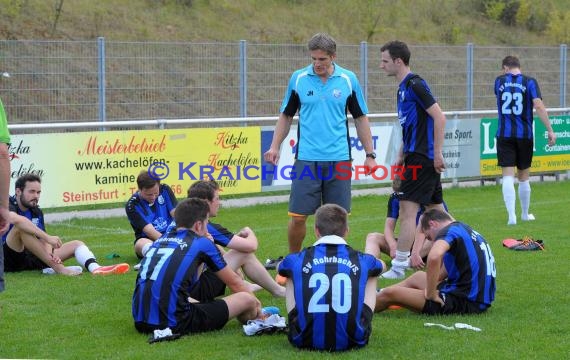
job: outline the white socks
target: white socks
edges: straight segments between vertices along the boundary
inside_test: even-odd
[[[96,262],[95,256],[89,249],[86,245],[82,245],[77,247],[75,251],[75,256],[76,260],[90,272],[92,272],[101,266]]]
[[[516,224],[515,203],[516,199],[516,195],[514,187],[514,176],[504,176],[502,183],[502,189],[503,197],[508,214],[508,225],[512,225]]]
[[[152,245],[152,243],[148,243],[144,245],[141,251],[143,257],[144,257]]]
[[[398,263],[401,263],[408,262],[409,252],[410,251],[402,251],[396,250],[396,255],[394,260]]]
[[[516,194],[514,187],[514,176],[504,176],[502,186],[503,197],[508,214],[508,225],[513,225],[517,223],[515,211]],[[535,219],[533,215],[528,213],[530,204],[531,191],[530,180],[519,181],[518,190],[518,194],[521,207],[521,220],[526,221],[533,220]]]
[[[519,182],[518,192],[521,208],[521,220],[526,221],[530,220],[534,220],[534,217],[528,213],[530,204],[531,190],[529,179],[523,182]]]

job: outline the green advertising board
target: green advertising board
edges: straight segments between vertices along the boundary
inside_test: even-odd
[[[546,129],[541,121],[534,121],[534,152],[533,161],[531,167],[531,172],[536,173],[545,173],[561,171],[565,171],[570,169],[570,116],[564,115],[560,116],[551,116],[550,121],[557,138],[555,146],[548,146],[548,138]],[[480,153],[480,168],[481,176],[492,176],[501,174],[501,168],[497,166],[496,151],[496,135],[498,120],[497,118],[482,118],[480,122],[480,132],[481,136]]]

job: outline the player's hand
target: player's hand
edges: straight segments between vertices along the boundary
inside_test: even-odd
[[[445,304],[442,298],[441,298],[437,289],[433,291],[428,291],[428,289],[426,289],[425,292],[425,298],[426,300],[430,300],[440,304],[442,307]]]
[[[236,235],[245,238],[247,238],[252,232],[251,228],[247,227],[245,227],[241,229]]]
[[[46,242],[54,248],[57,249],[61,247],[62,246],[62,242],[60,238],[57,236],[48,235],[46,239]]]
[[[413,269],[418,270],[423,269],[425,266],[425,264],[420,255],[416,253],[412,253],[410,257],[410,265]]]
[[[386,241],[388,244],[389,250],[389,254],[392,260],[393,259],[396,257],[397,246],[397,243],[394,241],[390,239],[387,238],[389,237],[385,237]]]
[[[368,157],[367,157],[364,162],[364,165],[367,169],[367,174],[365,175],[371,175],[374,170],[377,166],[377,163],[375,159]]]
[[[441,173],[445,171],[446,168],[445,163],[443,156],[441,152],[434,154],[434,166],[435,170],[437,173]]]
[[[274,165],[276,165],[278,164],[280,153],[279,155],[279,151],[280,150],[271,148],[266,152],[264,154],[264,160]]]
[[[62,262],[61,258],[54,253],[53,249],[52,247],[52,252],[50,254],[51,261],[52,261],[56,264],[61,264]]]
[[[551,146],[555,145],[556,141],[556,134],[552,131],[548,131],[548,145]]]
[[[264,319],[265,317],[265,315],[263,314],[261,302],[256,298],[255,299],[257,303],[256,306],[256,319]]]

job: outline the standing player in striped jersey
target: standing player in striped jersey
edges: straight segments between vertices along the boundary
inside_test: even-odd
[[[516,196],[514,184],[515,165],[517,169],[517,175],[519,183],[518,191],[521,208],[521,220],[525,221],[534,220],[534,216],[529,212],[531,189],[529,179],[529,173],[533,155],[534,144],[533,139],[533,107],[546,128],[549,146],[553,146],[557,140],[549,120],[547,111],[541,97],[540,89],[536,80],[521,73],[519,58],[512,56],[508,56],[503,59],[502,64],[503,74],[495,79],[494,91],[497,99],[498,115],[499,122],[496,136],[498,165],[502,168],[502,191],[505,204],[508,214],[508,224],[513,225],[517,223],[515,210]]]
[[[404,281],[383,289],[377,294],[375,312],[386,310],[390,305],[397,305],[405,307],[413,311],[430,315],[451,314],[477,314],[486,311],[494,300],[496,271],[494,257],[490,248],[483,236],[464,223],[454,221],[449,214],[438,209],[431,209],[424,213],[421,220],[421,227],[427,239],[434,242],[427,259],[427,272],[421,271],[416,272]]]
[[[220,329],[233,317],[243,322],[261,317],[261,304],[254,295],[249,292],[242,278],[226,264],[220,252],[213,242],[206,237],[209,207],[205,200],[190,198],[182,201],[176,208],[175,217],[177,228],[154,242],[143,259],[136,281],[132,302],[132,313],[136,329],[143,333],[150,333],[156,330],[170,328],[173,333],[182,335],[192,333],[210,331]],[[223,298],[215,298],[224,294],[226,285],[232,290],[233,294]]]
[[[295,346],[301,348],[332,351],[339,351],[367,345],[372,330],[371,323],[375,301],[377,278],[385,267],[384,263],[369,254],[364,254],[351,248],[343,238],[348,234],[347,211],[335,204],[327,204],[320,207],[315,213],[315,233],[318,240],[310,247],[304,249],[300,252],[288,255],[278,266],[279,274],[287,278],[286,287],[286,303],[289,321],[289,341]]]
[[[408,258],[414,241],[416,229],[415,219],[420,206],[424,205],[428,208],[436,207],[443,210],[443,198],[441,182],[441,173],[446,169],[442,151],[446,118],[426,82],[419,75],[412,73],[409,64],[411,53],[407,45],[403,42],[395,40],[387,43],[381,47],[381,67],[388,76],[394,76],[399,83],[397,94],[397,104],[398,118],[402,128],[402,145],[394,165],[405,165],[405,170],[399,193],[401,226],[395,257],[392,262],[390,271],[384,273],[382,277],[390,279],[405,278],[405,271],[409,264]],[[418,168],[417,177],[413,175]]]

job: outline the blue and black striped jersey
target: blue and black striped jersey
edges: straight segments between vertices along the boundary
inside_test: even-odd
[[[176,331],[178,325],[186,323],[190,314],[188,310],[192,305],[188,300],[191,290],[198,285],[200,265],[205,263],[211,271],[216,272],[224,268],[226,263],[222,255],[214,243],[207,238],[199,236],[189,230],[184,229],[171,232],[155,241],[143,259],[141,263],[132,300],[132,314],[135,322],[141,322],[160,329],[169,327]]]
[[[346,244],[342,238],[334,236],[322,237],[314,246],[303,249],[301,252],[288,255],[280,264],[278,270],[279,274],[291,279],[294,287],[295,309],[289,313],[289,340],[295,347],[333,351],[365,346],[368,341],[371,330],[362,324],[365,290],[368,279],[380,275],[382,268],[381,263],[374,256],[356,251]]]
[[[171,188],[165,184],[161,184],[159,188],[159,195],[152,206],[145,200],[141,198],[138,191],[132,195],[126,204],[125,208],[126,214],[135,233],[135,238],[148,237],[142,230],[148,224],[152,224],[155,229],[162,234],[166,233],[169,226],[173,219],[170,214],[177,204],[177,200]]]
[[[235,234],[233,233],[221,225],[219,224],[208,222],[207,227],[207,231],[212,237],[215,243],[226,248]],[[168,227],[166,232],[169,233],[176,229],[176,224],[174,220],[173,220]]]
[[[496,137],[504,138],[533,139],[533,99],[541,98],[541,94],[539,86],[535,79],[521,74],[515,74],[508,73],[496,78],[494,88],[497,101],[498,113],[499,120]]]
[[[10,196],[9,201],[9,211],[13,212],[17,214],[25,217],[31,221],[36,226],[43,231],[45,231],[45,225],[43,212],[39,206],[38,207],[30,208],[26,211],[22,211],[19,207],[15,196]],[[9,229],[2,237],[2,244],[6,242],[6,239],[10,231],[14,225],[10,223]]]
[[[489,307],[494,299],[496,287],[495,281],[496,275],[496,267],[494,257],[490,247],[482,235],[464,223],[455,222],[440,230],[436,237],[436,241],[445,240],[451,248],[444,254],[443,263],[448,274],[447,279],[441,283],[439,288],[442,293],[451,293],[458,297],[465,298],[472,302],[479,303],[482,310]]]
[[[437,102],[436,101],[427,83],[417,75],[410,73],[403,80],[399,86],[397,94],[397,108],[399,121],[402,127],[403,153],[416,153],[424,155],[430,159],[434,159],[434,119],[425,111]]]

